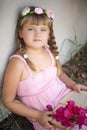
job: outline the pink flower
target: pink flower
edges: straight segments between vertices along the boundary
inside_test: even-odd
[[[43,12],[44,11],[40,8],[35,8],[34,12],[37,14],[42,14]]]
[[[27,15],[30,11],[30,8],[28,7],[26,7],[22,10],[21,15],[23,16]]]
[[[84,121],[84,125],[86,125],[87,127],[87,118],[85,118]]]
[[[71,128],[76,124],[80,127],[78,128],[82,128],[82,124],[83,125],[87,126],[87,109],[80,107],[74,104],[76,103],[73,101],[67,101],[67,102],[66,106],[57,108],[57,109],[53,115],[53,119],[54,118],[57,120],[55,121],[61,122],[62,125],[67,128],[67,127],[71,127]],[[46,108],[48,108],[48,110],[52,108],[52,106],[51,105],[47,105],[50,106]]]
[[[45,11],[48,17],[54,19],[54,14],[51,10],[47,10]]]
[[[64,117],[69,118],[74,115],[73,114],[71,111],[69,111],[68,107],[67,109],[65,109],[64,113]]]
[[[35,13],[36,14],[41,15],[39,14],[44,14],[50,18],[50,19],[54,19],[54,15],[52,11],[50,10],[44,10],[41,8],[37,7],[33,9],[27,6],[28,7],[23,8],[22,12],[21,10],[21,15],[24,16]],[[56,58],[58,59],[58,55]]]
[[[50,111],[54,110],[53,109],[51,105],[46,105],[46,108]]]

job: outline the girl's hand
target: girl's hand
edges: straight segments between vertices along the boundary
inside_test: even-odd
[[[52,120],[52,116],[53,112],[51,111],[46,111],[44,112],[40,112],[37,120],[38,120],[39,123],[45,128],[50,129],[48,128],[53,128],[54,126],[50,123]]]
[[[74,84],[72,88],[74,91],[80,92],[80,90],[87,91],[87,86],[80,84]]]

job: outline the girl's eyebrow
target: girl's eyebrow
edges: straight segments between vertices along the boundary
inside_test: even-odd
[[[48,28],[48,26],[44,25],[28,25],[25,27],[37,27],[44,28]]]
[[[38,30],[38,26],[32,25],[27,25],[26,28],[37,28]],[[43,29],[41,28],[45,29],[49,29],[48,26],[41,25],[40,27],[39,25],[39,29]]]

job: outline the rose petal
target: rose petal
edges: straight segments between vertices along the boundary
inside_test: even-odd
[[[50,111],[54,110],[53,109],[51,105],[46,105],[46,108]]]

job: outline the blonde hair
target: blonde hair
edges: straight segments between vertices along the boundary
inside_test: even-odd
[[[62,71],[62,69],[58,59],[56,60],[56,56],[58,56],[58,48],[56,44],[55,38],[53,30],[53,20],[48,17],[47,16],[45,13],[39,15],[34,13],[33,13],[25,16],[23,16],[19,15],[19,16],[16,28],[16,41],[18,44],[18,49],[17,53],[23,56],[26,52],[25,51],[25,44],[23,40],[19,35],[19,33],[23,28],[23,26],[27,23],[29,23],[31,25],[38,25],[42,24],[48,26],[50,31],[48,42],[49,48],[51,51],[56,61],[56,67],[57,65],[58,71],[59,76]],[[36,70],[36,69],[32,62],[27,58],[26,57],[26,61],[32,70]],[[33,8],[35,8],[34,6]]]

